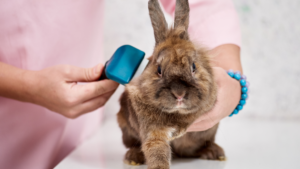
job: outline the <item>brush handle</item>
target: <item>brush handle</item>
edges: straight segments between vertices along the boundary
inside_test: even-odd
[[[108,76],[107,78],[105,71],[106,73],[106,66],[107,62],[106,62],[100,77],[99,80],[109,79],[108,78]]]

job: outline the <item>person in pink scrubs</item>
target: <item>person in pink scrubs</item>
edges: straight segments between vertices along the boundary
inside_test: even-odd
[[[102,107],[119,85],[111,80],[97,81],[103,69],[103,34],[103,16],[104,0],[53,0],[49,1],[31,0],[2,0],[0,4],[0,168],[11,169],[27,168],[34,169],[52,168],[56,165],[82,141],[94,132],[101,121]],[[202,131],[211,127],[232,112],[240,100],[240,87],[238,82],[228,76],[224,70],[232,69],[242,71],[240,60],[240,33],[237,15],[231,0],[190,0],[190,27],[189,31],[194,40],[198,41],[209,48],[213,59],[215,77],[219,88],[218,93],[218,101],[214,109],[198,119],[189,129],[189,131]],[[173,15],[175,8],[175,0],[161,0],[161,3],[167,12]]]

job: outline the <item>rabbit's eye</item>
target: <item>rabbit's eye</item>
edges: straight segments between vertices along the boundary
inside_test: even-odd
[[[161,67],[159,66],[158,65],[157,72],[160,76],[161,74]]]
[[[195,64],[194,62],[192,66],[193,74],[195,72],[196,68]]]

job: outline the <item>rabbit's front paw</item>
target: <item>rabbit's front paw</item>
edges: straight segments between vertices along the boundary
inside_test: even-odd
[[[132,148],[128,150],[125,156],[125,158],[124,162],[129,165],[140,165],[145,163],[145,158],[143,153],[140,148]]]
[[[208,143],[207,146],[206,146],[199,151],[198,154],[200,158],[200,159],[213,160],[225,161],[226,159],[223,149],[221,147],[214,143]]]

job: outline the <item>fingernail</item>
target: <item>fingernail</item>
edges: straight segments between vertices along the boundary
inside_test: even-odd
[[[100,65],[98,65],[94,67],[94,71],[96,75],[99,75],[100,73],[100,67],[101,69]]]

